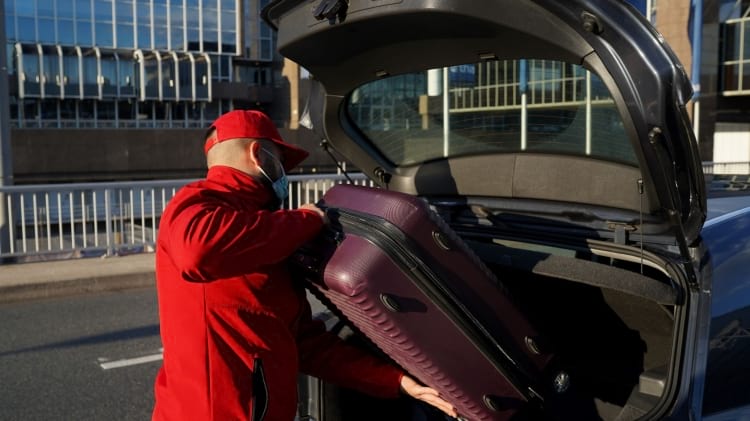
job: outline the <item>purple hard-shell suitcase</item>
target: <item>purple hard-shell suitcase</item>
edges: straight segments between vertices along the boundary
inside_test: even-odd
[[[511,300],[500,282],[463,242],[423,200],[410,195],[373,188],[340,185],[328,190],[320,204],[326,208],[332,224],[326,233],[296,254],[294,259],[318,293],[337,308],[345,318],[409,373],[436,390],[457,409],[460,415],[467,420],[506,420],[526,407],[529,401],[543,401],[541,381],[551,357],[540,345],[542,339]]]

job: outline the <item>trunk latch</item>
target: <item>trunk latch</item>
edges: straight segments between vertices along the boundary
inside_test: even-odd
[[[635,226],[628,224],[613,222],[608,222],[607,225],[610,230],[614,231],[614,243],[622,245],[626,245],[629,237],[629,233],[634,231],[637,229]]]

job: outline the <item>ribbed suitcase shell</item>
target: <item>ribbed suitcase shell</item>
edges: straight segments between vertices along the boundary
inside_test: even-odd
[[[312,283],[350,322],[407,371],[424,383],[436,389],[468,420],[506,420],[523,408],[528,400],[540,394],[532,389],[551,358],[533,345],[539,342],[538,334],[515,306],[498,280],[448,226],[420,199],[409,195],[372,188],[342,185],[329,189],[321,203],[327,208],[332,222],[327,241],[318,240],[315,246],[295,257],[305,268]]]

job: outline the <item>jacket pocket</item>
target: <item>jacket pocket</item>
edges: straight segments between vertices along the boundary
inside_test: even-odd
[[[252,387],[253,387],[252,410],[251,421],[262,421],[265,417],[268,407],[268,402],[269,398],[268,393],[268,389],[264,373],[262,362],[261,358],[256,358],[253,364]]]

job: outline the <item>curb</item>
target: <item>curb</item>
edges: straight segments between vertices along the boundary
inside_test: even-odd
[[[105,275],[96,277],[18,285],[11,285],[0,288],[0,303],[7,303],[25,300],[52,298],[85,293],[123,290],[150,287],[155,287],[155,275],[152,271],[148,273],[137,273],[118,275]]]
[[[155,256],[152,252],[121,256],[99,257],[0,265],[0,303],[57,297],[68,295],[151,287],[155,288]]]

